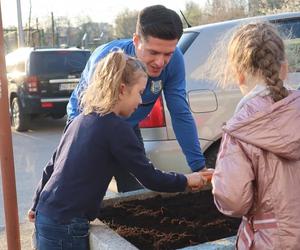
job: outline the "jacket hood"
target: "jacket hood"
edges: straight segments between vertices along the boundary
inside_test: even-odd
[[[291,91],[287,97],[275,103],[272,100],[270,96],[256,96],[253,98],[248,100],[244,105],[224,127],[224,131],[236,138],[242,141],[271,152],[279,156],[287,159],[296,160],[300,159],[300,108],[300,91]]]

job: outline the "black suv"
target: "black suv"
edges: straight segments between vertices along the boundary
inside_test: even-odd
[[[28,130],[31,118],[41,114],[45,115],[49,115],[56,119],[61,118],[66,114],[66,107],[71,93],[79,81],[82,72],[90,55],[90,50],[75,49],[43,49],[21,48],[6,55],[6,61],[9,97],[12,126],[18,131],[24,131]]]

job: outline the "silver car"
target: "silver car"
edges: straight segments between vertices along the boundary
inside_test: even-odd
[[[187,92],[188,102],[197,126],[198,131],[198,135],[202,150],[206,157],[208,167],[214,167],[222,135],[222,125],[232,116],[236,106],[242,96],[238,88],[222,89],[216,84],[200,74],[201,68],[206,61],[211,51],[216,45],[217,41],[226,33],[243,23],[254,21],[258,19],[267,20],[277,25],[286,43],[290,70],[288,82],[292,85],[293,88],[298,88],[300,84],[300,43],[300,12],[241,19],[199,26],[186,29],[178,44],[184,55],[186,70]],[[176,171],[186,173],[191,172],[180,147],[173,132],[170,115],[163,96],[157,102],[148,117],[140,124],[145,146],[146,152],[149,157],[156,167],[168,171]]]

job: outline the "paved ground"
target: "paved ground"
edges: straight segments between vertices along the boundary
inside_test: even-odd
[[[20,225],[21,250],[31,250],[31,236],[33,229],[33,224],[28,222],[25,222]],[[6,233],[3,229],[0,233],[0,250],[7,250],[7,246]]]
[[[19,219],[21,223],[25,221],[27,211],[30,207],[32,203],[32,198],[36,187],[42,175],[43,168],[52,155],[52,153],[58,144],[66,121],[63,119],[55,120],[50,118],[36,119],[32,124],[32,128],[27,132],[22,133],[13,131],[12,134],[14,159],[14,163],[16,179],[17,192]],[[0,230],[3,229],[4,223],[4,215],[2,193],[2,178],[0,178]]]

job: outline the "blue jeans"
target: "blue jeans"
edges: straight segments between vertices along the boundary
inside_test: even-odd
[[[69,224],[61,224],[55,221],[50,218],[45,216],[38,212],[36,216],[36,220],[35,225],[36,231],[37,249],[40,250],[89,250],[89,224],[88,220],[80,218],[75,218],[71,220]]]

